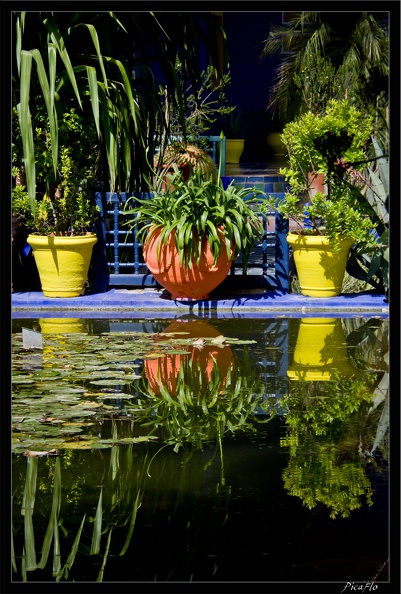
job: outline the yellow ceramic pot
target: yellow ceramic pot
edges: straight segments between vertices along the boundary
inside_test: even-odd
[[[242,153],[244,149],[244,139],[226,139],[226,163],[233,164],[239,163]]]
[[[39,319],[39,322],[41,329],[42,334],[50,334],[71,333],[84,332],[84,321],[79,318],[46,318],[42,319]]]
[[[294,259],[301,291],[303,295],[318,297],[331,297],[340,295],[347,262],[350,249],[355,241],[351,238],[344,239],[340,244],[340,250],[337,252],[333,252],[332,246],[326,236],[314,235],[304,235],[296,233],[288,233],[287,240],[293,251]]]
[[[33,234],[28,236],[27,242],[31,245],[41,281],[43,294],[48,297],[74,297],[84,294],[93,247],[97,240],[96,234],[89,234],[82,236],[42,236]]]
[[[293,380],[326,381],[332,379],[334,372],[338,372],[341,377],[350,377],[355,374],[355,370],[350,363],[347,350],[346,341],[342,326],[341,319],[321,318],[306,318],[301,320],[294,355],[294,360],[287,373],[288,377]]]

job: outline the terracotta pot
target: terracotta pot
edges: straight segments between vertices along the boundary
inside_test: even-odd
[[[144,364],[144,370],[152,393],[160,396],[160,383],[173,397],[177,392],[177,377],[181,369],[185,376],[191,375],[188,382],[192,387],[195,383],[195,389],[199,390],[208,386],[212,378],[214,365],[217,365],[222,378],[218,390],[223,392],[228,372],[232,365],[234,356],[231,347],[227,345],[220,347],[208,344],[196,346],[190,345],[179,348],[187,349],[187,354],[169,354],[153,359],[145,359]],[[187,321],[180,320],[172,322],[162,333],[186,333],[181,337],[197,339],[202,338],[212,338],[220,336],[220,332],[205,320]],[[192,370],[196,370],[195,375]]]
[[[175,173],[174,167],[172,166],[163,165],[163,182],[161,188],[162,192],[174,192],[174,187],[170,180]],[[181,164],[177,163],[176,165],[178,169],[181,173],[184,181],[188,180],[190,176],[190,166],[187,164]]]
[[[309,192],[310,197],[312,197],[318,192],[325,194],[325,190],[324,175],[314,172],[308,172]]]
[[[350,249],[354,242],[353,238],[348,238],[342,241],[338,252],[333,252],[333,247],[326,236],[316,235],[305,235],[294,232],[287,235],[287,241],[292,248],[294,257],[295,264],[302,294],[315,297],[331,297],[340,295],[347,262]]]
[[[41,282],[43,294],[48,297],[76,297],[84,294],[93,247],[97,241],[96,234],[89,234],[82,236],[44,236],[32,234],[28,236],[27,242],[32,247]]]
[[[157,282],[170,292],[172,299],[199,300],[208,299],[209,293],[219,285],[227,276],[234,258],[227,256],[225,245],[223,243],[220,255],[213,266],[213,256],[209,244],[205,238],[202,244],[202,253],[200,262],[198,266],[193,263],[191,268],[180,264],[175,241],[175,231],[171,233],[166,244],[161,245],[159,256],[157,251],[161,230],[156,228],[146,239],[144,243],[143,252],[145,263]]]

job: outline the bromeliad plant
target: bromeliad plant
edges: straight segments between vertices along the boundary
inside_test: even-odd
[[[161,230],[158,246],[159,252],[163,244],[165,245],[174,231],[175,241],[181,265],[190,268],[200,262],[205,237],[210,245],[215,264],[222,249],[226,249],[229,258],[236,258],[242,250],[244,261],[244,268],[246,268],[250,253],[258,239],[262,236],[263,228],[258,212],[252,209],[256,206],[256,198],[265,195],[262,191],[255,188],[240,188],[234,185],[233,180],[225,189],[220,176],[221,168],[221,156],[217,182],[206,178],[202,171],[193,171],[186,182],[176,166],[166,190],[156,193],[153,198],[145,200],[134,198],[140,205],[132,207],[132,200],[127,203],[126,214],[134,216],[127,223],[131,228],[138,226],[140,242],[150,238],[153,233]]]

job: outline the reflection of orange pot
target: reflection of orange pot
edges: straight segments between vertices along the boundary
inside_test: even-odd
[[[159,256],[157,251],[161,230],[157,229],[145,241],[143,251],[144,258],[148,268],[158,283],[170,292],[173,299],[187,299],[198,300],[207,299],[210,292],[218,286],[228,275],[233,259],[228,257],[223,243],[220,255],[215,265],[213,265],[213,256],[208,242],[204,238],[201,258],[198,267],[193,263],[191,268],[180,264],[175,241],[175,231],[171,233],[166,244],[161,245]]]
[[[153,359],[146,359],[144,363],[144,370],[152,393],[160,396],[160,382],[172,396],[176,394],[177,375],[182,367],[185,374],[191,374],[190,382],[192,386],[196,380],[195,388],[200,389],[208,385],[212,378],[214,366],[217,364],[221,378],[219,390],[223,390],[229,369],[233,366],[233,350],[228,346],[219,347],[208,344],[194,346],[190,344],[180,348],[187,351],[187,354],[169,354]],[[191,321],[180,320],[172,322],[163,332],[165,333],[185,332],[184,338],[190,338],[195,340],[199,338],[216,338],[222,334],[205,320],[199,320]],[[193,370],[200,376],[195,378],[192,370]],[[193,364],[190,368],[190,360]]]

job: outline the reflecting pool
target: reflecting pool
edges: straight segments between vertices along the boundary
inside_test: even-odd
[[[388,318],[198,318],[190,316],[177,319],[136,319],[42,318],[13,320],[12,489],[12,582],[327,582],[385,582],[389,576],[388,433],[389,413]]]

